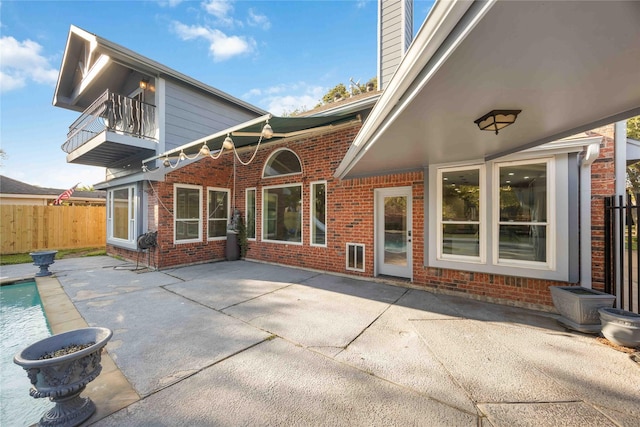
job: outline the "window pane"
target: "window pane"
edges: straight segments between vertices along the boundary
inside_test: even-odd
[[[263,238],[266,240],[272,240],[296,242],[301,242],[301,186],[292,186],[290,187],[264,189],[263,228]]]
[[[200,193],[199,189],[187,188],[177,188],[177,202],[176,207],[177,209],[176,218],[183,219],[189,219],[200,218],[199,205],[199,197]]]
[[[444,254],[479,257],[479,224],[443,224],[443,242],[442,253]]]
[[[443,221],[478,221],[479,217],[479,170],[478,169],[467,170],[446,172],[442,173],[442,217]]]
[[[209,205],[208,209],[209,215],[209,219],[226,219],[228,210],[227,205],[227,192],[217,191],[209,191]]]
[[[522,225],[500,225],[499,259],[505,259],[522,260],[527,261],[546,262],[546,226],[538,225],[534,226]]]
[[[129,240],[129,188],[114,190],[113,193],[113,237],[115,238]]]
[[[312,193],[313,197],[312,204],[312,222],[311,226],[312,234],[312,244],[322,245],[326,244],[326,216],[325,205],[326,187],[324,183],[320,184],[316,184],[312,185]]]
[[[246,211],[247,221],[246,226],[247,238],[255,238],[256,236],[255,224],[256,218],[256,190],[247,190],[247,206]]]
[[[500,221],[529,222],[547,222],[547,167],[546,163],[500,167]]]
[[[180,220],[176,222],[176,240],[199,239],[199,220]]]
[[[301,166],[298,158],[292,151],[286,150],[281,150],[271,156],[265,168],[264,175],[265,177],[269,177],[297,173],[301,173]]]

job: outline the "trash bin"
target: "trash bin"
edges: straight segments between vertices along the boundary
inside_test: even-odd
[[[227,232],[226,251],[226,259],[230,261],[239,260],[240,248],[238,242],[238,232]]]

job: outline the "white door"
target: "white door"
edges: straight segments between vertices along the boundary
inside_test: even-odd
[[[412,191],[411,187],[394,187],[396,188],[375,189],[375,242],[376,264],[376,275],[387,275],[412,279]]]

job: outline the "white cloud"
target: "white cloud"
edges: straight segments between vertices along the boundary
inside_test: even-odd
[[[209,42],[209,51],[215,62],[223,61],[236,56],[252,52],[255,48],[256,42],[251,38],[239,36],[228,36],[220,30],[207,27],[194,25],[190,26],[174,21],[172,25],[174,30],[182,40],[186,40],[203,39]]]
[[[256,13],[253,9],[249,9],[247,21],[250,26],[259,27],[267,31],[271,26],[270,21],[267,16]]]
[[[214,16],[217,20],[217,25],[222,25],[228,27],[233,27],[236,22],[230,15],[233,11],[233,2],[229,0],[208,0],[202,2],[202,6],[208,14]]]
[[[43,47],[39,44],[28,39],[21,42],[10,36],[3,36],[0,40],[0,57],[3,59],[0,62],[0,92],[5,92],[23,87],[30,81],[42,84],[53,85],[57,82],[58,72],[50,64],[48,59],[42,55]]]
[[[252,89],[243,95],[243,98],[252,99],[253,103],[276,115],[288,114],[294,111],[306,111],[314,108],[319,102],[328,89],[321,86],[312,86],[302,82],[288,85],[283,84],[263,89]]]

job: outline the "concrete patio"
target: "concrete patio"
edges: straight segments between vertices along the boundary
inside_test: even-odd
[[[38,279],[40,292],[55,333],[88,325],[112,328],[114,335],[107,347],[103,374],[84,391],[98,405],[98,412],[86,423],[98,426],[210,426],[214,425],[419,426],[640,426],[640,366],[627,353],[620,352],[590,336],[567,331],[556,323],[556,315],[323,273],[244,261],[214,263],[160,271],[135,272],[135,266],[106,256],[56,261],[51,267],[55,277]],[[2,280],[33,276],[37,267],[27,264],[2,267]]]

